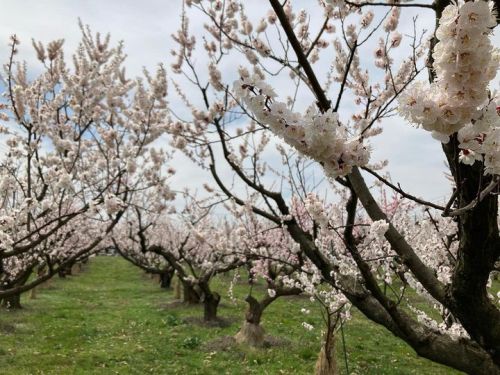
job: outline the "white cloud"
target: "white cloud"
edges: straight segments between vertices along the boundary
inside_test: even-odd
[[[89,0],[25,0],[21,1],[13,0],[4,0],[2,4],[2,11],[5,19],[0,25],[0,38],[3,44],[7,44],[9,35],[15,34],[21,39],[20,54],[29,62],[34,62],[35,55],[31,46],[31,38],[45,42],[61,38],[65,38],[65,52],[69,55],[74,51],[80,39],[81,34],[78,25],[78,17],[85,24],[89,24],[93,31],[98,31],[104,34],[110,32],[114,42],[125,40],[125,49],[129,56],[127,63],[128,69],[132,75],[140,74],[143,66],[152,69],[160,62],[165,61],[169,54],[170,34],[176,30],[180,17],[181,2],[172,0],[150,0],[139,3],[132,0],[109,1]],[[5,62],[9,52],[7,48],[0,48],[0,59]]]

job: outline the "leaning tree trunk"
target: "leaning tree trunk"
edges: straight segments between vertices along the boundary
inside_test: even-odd
[[[248,295],[245,300],[248,304],[248,308],[243,325],[235,337],[236,343],[245,344],[255,347],[261,347],[264,343],[264,336],[265,332],[260,323],[263,311],[267,305],[264,305],[258,301],[252,296]]]

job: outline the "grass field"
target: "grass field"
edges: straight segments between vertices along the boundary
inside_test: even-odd
[[[113,257],[100,257],[92,259],[84,272],[66,279],[54,279],[49,287],[40,290],[37,299],[31,300],[26,297],[23,301],[24,309],[20,311],[0,311],[0,374],[18,375],[37,374],[63,375],[86,374],[312,374],[319,348],[320,320],[314,305],[306,298],[290,298],[278,300],[264,313],[263,324],[267,332],[275,338],[275,346],[259,349],[238,346],[224,347],[225,337],[234,335],[241,324],[246,306],[242,300],[249,288],[243,284],[235,286],[236,303],[231,302],[227,294],[229,279],[217,279],[213,286],[222,296],[219,314],[228,324],[224,327],[207,327],[199,322],[202,312],[201,306],[188,307],[174,304],[173,293],[163,290],[139,270],[122,259]],[[345,342],[350,374],[364,375],[369,374],[459,374],[417,357],[410,347],[356,313],[345,329]],[[339,337],[337,347],[342,374],[346,374],[341,341]],[[307,331],[300,324],[305,321],[314,325],[315,329]],[[300,312],[302,307],[310,309],[312,314],[305,315]]]

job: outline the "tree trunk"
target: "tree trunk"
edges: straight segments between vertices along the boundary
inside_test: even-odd
[[[79,268],[78,264],[72,264],[70,268],[70,274],[73,275],[78,274],[79,270]]]
[[[67,275],[71,275],[70,266],[71,265],[67,265],[63,267],[61,267],[59,268],[58,273],[59,278],[66,278]]]
[[[177,277],[175,281],[174,292],[174,299],[179,300],[181,299],[181,282],[179,278]]]
[[[490,274],[500,256],[500,242],[498,226],[498,195],[490,194],[473,208],[458,217],[459,239],[460,240],[457,257],[457,264],[447,294],[450,309],[459,320],[472,338],[488,351],[498,367],[500,367],[500,311],[488,296],[487,286]],[[483,176],[482,164],[476,163],[471,166],[460,164],[458,160],[458,140],[454,135],[448,144],[443,145],[456,185],[459,190],[458,201],[459,207],[463,207],[476,199],[479,191],[485,188],[493,179],[489,176]]]
[[[340,373],[338,370],[337,365],[335,360],[334,349],[334,345],[332,348],[332,352],[328,353],[325,347],[322,347],[317,360],[315,367],[315,375],[339,375]]]
[[[18,293],[7,297],[2,298],[2,306],[6,307],[7,309],[12,310],[20,309],[22,308],[21,303],[21,295],[22,294]]]
[[[183,300],[185,303],[192,304],[196,304],[200,303],[200,294],[196,291],[195,287],[190,284],[186,282],[183,282]]]
[[[160,287],[166,289],[170,289],[171,287],[172,280],[174,273],[173,275],[173,271],[168,270],[160,274]]]
[[[82,261],[81,261],[77,263],[78,268],[78,272],[80,273],[84,271],[84,265]]]
[[[74,263],[70,263],[68,264],[63,268],[65,269],[65,273],[67,276],[71,276],[73,275],[72,270],[73,272],[73,267]]]
[[[211,321],[215,321],[217,318],[217,309],[221,298],[219,294],[215,292],[207,294],[205,294],[204,299],[204,321],[208,322]]]
[[[248,309],[245,317],[245,321],[242,327],[239,331],[235,336],[236,343],[245,344],[255,347],[262,347],[264,343],[264,338],[265,332],[260,323],[262,315],[264,308],[255,298],[250,295],[245,299],[248,304]]]
[[[1,300],[2,306],[3,306],[9,309],[22,309],[21,302],[21,291],[4,297]],[[30,277],[32,273],[33,269],[31,268],[18,277],[17,281],[14,282],[5,286],[4,290],[13,289],[23,286],[27,282]]]
[[[241,344],[245,344],[254,347],[262,347],[264,344],[264,340],[265,332],[263,328],[260,324],[256,324],[245,321],[243,325],[236,335],[235,334],[235,339],[237,343]]]
[[[335,327],[335,322],[332,318],[332,314],[328,312],[327,323],[327,329],[324,337],[324,341],[315,366],[315,375],[339,375],[340,373],[338,369],[335,357],[335,337],[334,333]]]
[[[37,274],[37,278],[41,278],[45,276],[47,272],[47,270],[45,266],[42,265],[38,267],[36,273]],[[35,287],[31,290],[30,299],[36,299],[37,297],[37,292],[40,287],[41,289],[44,284],[42,284],[40,285]],[[45,281],[48,282],[48,281],[49,280]]]

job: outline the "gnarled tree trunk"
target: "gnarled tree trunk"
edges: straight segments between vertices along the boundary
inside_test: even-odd
[[[264,343],[264,336],[265,332],[260,324],[263,311],[267,305],[264,305],[258,301],[252,296],[248,295],[245,300],[248,304],[248,308],[243,325],[235,337],[236,342],[245,344],[256,347],[261,347]]]

